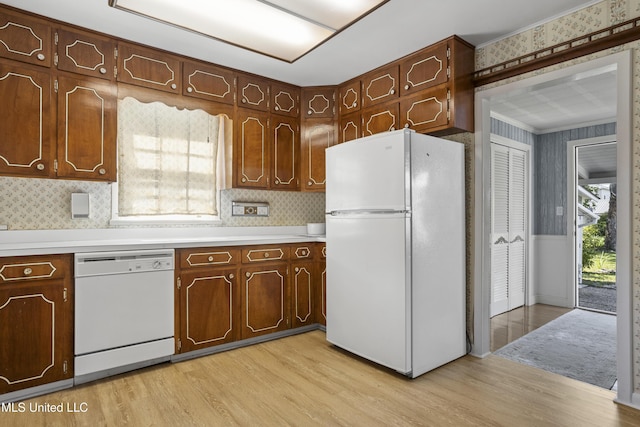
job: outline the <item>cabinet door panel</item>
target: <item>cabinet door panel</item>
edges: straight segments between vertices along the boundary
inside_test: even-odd
[[[58,83],[58,177],[112,181],[116,181],[116,135],[117,131],[116,114],[116,88],[112,83],[91,79],[76,79],[60,76]]]
[[[304,138],[302,142],[302,186],[305,191],[324,191],[325,187],[325,149],[336,144],[336,129],[333,120],[315,120],[312,122],[307,122]]]
[[[298,117],[299,112],[300,89],[293,86],[285,85],[277,83],[271,83],[271,109],[272,113],[288,115]]]
[[[180,60],[176,57],[155,50],[142,48],[124,43],[118,44],[118,74],[117,79],[119,82],[132,84],[173,93],[181,93]]]
[[[289,315],[290,311],[287,269],[286,264],[271,264],[258,267],[247,267],[242,269],[242,284],[243,302],[242,339],[289,329]]]
[[[244,109],[238,111],[235,122],[236,132],[234,137],[236,140],[236,148],[234,156],[236,183],[235,185],[239,187],[268,188],[269,182],[269,148],[268,113],[262,113]]]
[[[446,127],[449,122],[448,107],[448,88],[445,86],[440,86],[423,92],[419,95],[403,99],[401,103],[401,118],[403,125],[419,132],[435,131]]]
[[[52,177],[54,173],[52,165],[53,159],[51,97],[51,83],[49,73],[29,68],[10,65],[0,62],[0,125],[0,174],[21,176],[44,177]]]
[[[363,106],[364,108],[384,102],[393,100],[398,97],[399,92],[398,88],[399,84],[398,66],[394,65],[368,74],[363,81]]]
[[[291,278],[292,284],[292,313],[291,315],[293,327],[298,327],[314,323],[315,321],[313,302],[314,298],[316,278],[316,273],[313,262],[297,262],[292,265],[292,274]]]
[[[47,67],[51,66],[51,27],[43,21],[30,18],[16,13],[0,10],[0,57],[3,57],[19,61]]]
[[[264,111],[269,111],[269,85],[267,80],[256,77],[243,75],[239,75],[237,88],[238,94],[238,105],[244,108],[249,108]]]
[[[443,41],[427,48],[411,56],[400,63],[400,80],[402,95],[410,94],[439,85],[448,81],[448,66],[449,66],[447,42]]]
[[[334,116],[335,112],[335,88],[331,87],[315,87],[313,88],[304,88],[302,92],[302,105],[303,117],[308,118],[329,118]]]
[[[361,80],[355,80],[357,81],[350,82],[340,87],[339,90],[340,114],[348,114],[354,112],[359,111],[361,107]]]
[[[183,73],[184,79],[183,86],[185,95],[217,102],[229,104],[233,104],[235,95],[235,74],[231,71],[222,68],[194,62],[185,61],[183,64]]]
[[[186,352],[234,341],[238,339],[238,323],[240,316],[240,296],[235,269],[215,269],[196,272],[184,273],[181,277],[181,291],[180,302],[181,324],[180,338],[182,343],[181,352]]]
[[[362,137],[362,119],[361,114],[357,113],[342,117],[340,121],[340,142],[344,142],[352,140],[358,138]]]
[[[271,147],[272,153],[272,177],[271,181],[273,189],[280,190],[297,190],[299,187],[299,180],[298,159],[300,148],[299,132],[298,128],[297,119],[277,116],[272,116],[272,122],[271,126],[273,139]]]
[[[57,67],[59,70],[68,71],[88,76],[111,80],[115,79],[115,60],[114,55],[115,43],[108,39],[102,38],[82,32],[71,31],[60,29],[56,33],[57,57]]]
[[[364,136],[374,135],[378,133],[392,131],[400,128],[399,121],[399,106],[397,102],[394,103],[366,110],[363,114],[363,132]]]

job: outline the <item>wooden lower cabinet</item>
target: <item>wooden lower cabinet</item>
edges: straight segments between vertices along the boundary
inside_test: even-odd
[[[176,334],[176,353],[186,353],[236,341],[316,324],[325,324],[324,243],[304,242],[306,243],[193,248],[176,250],[175,330]]]
[[[290,295],[288,269],[288,263],[269,263],[256,266],[246,266],[241,269],[242,285],[242,298],[243,302],[242,315],[241,338],[244,339],[290,329]]]
[[[184,273],[180,275],[179,318],[179,341],[178,345],[180,353],[187,352],[238,340],[239,336],[240,304],[239,289],[236,268],[227,269],[213,268]]]
[[[0,259],[0,395],[15,391],[71,378],[73,377],[73,289],[71,273],[71,255],[49,255],[45,256],[13,257]]]
[[[314,306],[314,296],[317,273],[316,264],[312,261],[306,261],[302,262],[292,262],[291,271],[292,293],[291,302],[292,311],[291,315],[292,321],[292,327],[300,327],[315,323]]]
[[[315,296],[316,307],[315,310],[316,322],[326,326],[326,252],[326,244],[322,243],[317,244],[318,250],[318,260],[316,264],[317,277],[316,282],[317,284]]]

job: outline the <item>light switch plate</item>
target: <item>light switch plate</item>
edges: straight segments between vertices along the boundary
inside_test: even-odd
[[[232,201],[232,216],[264,217],[269,216],[269,203],[265,202],[248,202]]]

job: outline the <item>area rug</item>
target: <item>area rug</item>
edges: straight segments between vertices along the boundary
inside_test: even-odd
[[[513,342],[495,352],[498,356],[611,390],[616,380],[616,316],[577,309],[561,316]]]

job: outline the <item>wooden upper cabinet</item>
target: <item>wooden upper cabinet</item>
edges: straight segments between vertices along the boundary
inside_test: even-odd
[[[362,115],[362,131],[364,136],[368,136],[383,132],[393,131],[398,129],[402,126],[399,123],[399,106],[397,102],[382,105],[365,110]]]
[[[346,83],[340,86],[338,90],[339,92],[339,108],[340,114],[349,114],[360,110],[362,102],[361,97],[362,95],[361,80],[357,79]]]
[[[296,117],[299,115],[300,101],[300,89],[294,86],[273,82],[271,85],[271,112],[276,114]]]
[[[111,80],[115,80],[115,43],[110,39],[91,34],[84,32],[67,30],[62,28],[56,30],[55,37],[56,52],[55,61],[58,69],[88,76]]]
[[[116,177],[117,91],[115,85],[107,81],[89,78],[58,76],[58,145],[58,177],[108,181],[115,181]]]
[[[261,77],[238,74],[237,95],[237,102],[239,107],[255,109],[265,111],[269,110],[270,93],[269,90],[269,81]]]
[[[402,127],[407,127],[415,130],[420,133],[433,132],[444,129],[449,127],[450,118],[449,105],[450,92],[447,86],[438,86],[412,97],[408,97],[402,100],[400,104],[400,118]]]
[[[26,64],[21,66],[0,60],[0,128],[0,174],[6,175],[40,177],[54,177],[53,163],[55,146],[53,140],[53,115],[51,105],[51,78],[48,70]]]
[[[347,115],[345,116],[341,116],[340,120],[339,133],[339,142],[346,142],[358,138],[362,137],[362,116],[359,112],[354,114]]]
[[[272,115],[270,124],[272,140],[271,145],[271,157],[272,161],[271,174],[271,188],[278,190],[299,190],[299,155],[300,149],[299,126],[296,118],[283,116],[278,116]]]
[[[181,64],[179,58],[160,51],[141,47],[125,43],[118,43],[118,71],[117,80],[120,82],[164,91],[179,94],[181,93]]]
[[[302,116],[305,118],[332,118],[335,114],[335,87],[331,86],[332,87],[311,87],[302,89],[302,104],[301,108],[303,113]]]
[[[236,78],[235,73],[230,70],[203,63],[188,61],[183,61],[183,91],[185,95],[207,100],[229,104],[233,104],[235,99],[235,86]]]
[[[407,57],[400,61],[400,87],[402,95],[412,94],[425,89],[447,82],[449,78],[449,57],[450,53],[447,40],[444,40]]]
[[[238,109],[234,123],[235,131],[234,137],[235,141],[234,156],[234,187],[259,188],[266,189],[269,185],[270,170],[268,113],[244,109]]]
[[[50,67],[52,63],[51,56],[51,26],[45,21],[30,17],[11,11],[0,9],[0,57],[2,57],[46,67]]]
[[[363,76],[363,107],[366,108],[370,106],[397,99],[400,93],[399,88],[398,65],[394,64],[374,71]]]
[[[326,177],[325,166],[325,149],[337,143],[337,134],[335,122],[331,119],[324,119],[310,121],[304,124],[304,136],[302,140],[301,179],[301,186],[304,191],[317,191],[321,192],[325,190]]]

